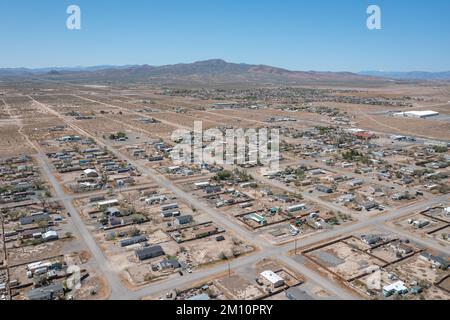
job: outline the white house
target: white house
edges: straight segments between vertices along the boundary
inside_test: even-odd
[[[265,271],[260,274],[262,277],[263,278],[269,282],[273,288],[277,288],[284,285],[284,280],[278,275],[272,271],[270,270],[266,270],[268,271]]]
[[[118,205],[119,203],[120,202],[116,199],[109,199],[111,200],[106,200],[98,202],[97,205],[100,210],[105,209],[111,206]]]
[[[43,234],[42,235],[42,239],[45,241],[49,241],[58,240],[59,238],[59,237],[56,231],[50,230]]]
[[[299,205],[295,205],[288,207],[288,212],[292,213],[293,212],[304,210],[306,210],[306,205],[304,204],[297,204]]]
[[[203,182],[200,182],[194,183],[195,188],[198,189],[203,189],[209,186],[211,184],[207,181]]]
[[[97,177],[99,176],[96,170],[92,169],[88,169],[84,170],[84,175],[87,177]]]

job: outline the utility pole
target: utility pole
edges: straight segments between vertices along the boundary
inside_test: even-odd
[[[6,245],[6,240],[4,228],[4,216],[7,210],[3,209],[1,211],[1,216],[2,238],[4,256],[4,260],[6,273],[6,288],[7,296],[8,300],[12,300],[12,296],[10,284],[9,264],[8,259],[8,255]]]
[[[295,239],[295,246],[294,255],[297,255],[297,243],[298,239]]]
[[[232,263],[228,262],[228,276],[231,277],[231,264]]]

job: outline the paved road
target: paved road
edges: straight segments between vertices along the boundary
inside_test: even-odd
[[[418,236],[402,230],[388,226],[384,224],[384,225],[381,226],[381,229],[398,234],[406,238],[412,239],[412,241],[425,248],[429,248],[445,254],[450,257],[450,250],[445,244],[441,243],[434,239],[430,237],[431,238],[419,238]]]
[[[341,226],[338,228],[321,233],[313,235],[299,241],[298,242],[298,247],[304,247],[333,238],[343,236],[368,227],[373,227],[375,228],[382,227],[385,222],[405,216],[414,213],[418,212],[443,201],[448,200],[448,196],[445,195],[419,203],[414,204],[374,217],[368,217],[357,222],[350,224]],[[284,250],[294,250],[295,246],[295,243],[291,243],[283,246]],[[415,239],[414,235],[407,234],[405,237]],[[428,245],[433,246],[433,244],[426,240],[422,240]],[[399,233],[397,229],[393,229],[392,232]],[[438,250],[442,253],[446,251]]]
[[[116,295],[127,294],[127,289],[122,285],[115,272],[101,250],[98,246],[93,237],[82,220],[78,212],[75,208],[70,200],[65,199],[66,195],[62,187],[53,174],[45,154],[39,153],[37,156],[38,161],[45,174],[56,192],[56,195],[62,199],[61,201],[64,206],[71,215],[71,221],[80,236],[79,239],[85,242],[86,245],[92,254],[96,262],[98,267],[106,278],[112,291]]]
[[[209,277],[211,277],[219,273],[227,272],[229,267],[227,263],[223,263],[212,267],[178,277],[168,280],[154,283],[139,290],[134,292],[130,292],[121,299],[141,299],[145,297],[170,291],[176,288],[189,287],[189,285],[203,280]],[[248,265],[252,265],[264,258],[267,257],[267,252],[258,252],[253,254],[231,261],[230,267],[233,269]]]
[[[328,278],[318,277],[317,273],[306,267],[302,264],[291,258],[284,255],[280,255],[275,257],[291,268],[298,271],[310,279],[313,279],[316,283],[327,291],[343,299],[348,300],[354,300],[358,298],[358,296],[352,292],[351,293],[337,284],[330,285],[330,282]]]

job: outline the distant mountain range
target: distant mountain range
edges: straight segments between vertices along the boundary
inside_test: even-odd
[[[230,63],[219,59],[213,59],[191,63],[159,66],[141,65],[113,66],[106,65],[102,66],[62,68],[44,68],[34,69],[18,68],[0,69],[0,77],[29,78],[34,78],[61,81],[109,83],[138,82],[161,84],[221,84],[296,85],[320,84],[345,85],[380,85],[388,83],[392,79],[429,79],[423,76],[417,78],[412,75],[393,77],[388,73],[366,72],[358,73],[338,72],[295,71],[264,65],[259,65]],[[450,79],[443,76],[440,80]]]
[[[360,75],[364,75],[378,77],[388,78],[392,79],[415,80],[450,80],[450,71],[438,72],[411,71],[411,72],[375,71],[364,71],[359,73]]]
[[[98,65],[100,66],[81,67],[83,66],[75,67],[57,67],[35,68],[0,68],[0,75],[36,75],[48,73],[61,73],[66,72],[64,73],[77,72],[91,72],[108,69],[124,69],[132,67],[131,65],[122,66],[104,65]]]

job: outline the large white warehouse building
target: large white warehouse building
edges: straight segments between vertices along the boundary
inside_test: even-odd
[[[411,111],[394,113],[394,116],[399,117],[422,118],[427,118],[437,116],[439,115],[439,112],[431,111],[432,110],[428,110],[426,111]]]

